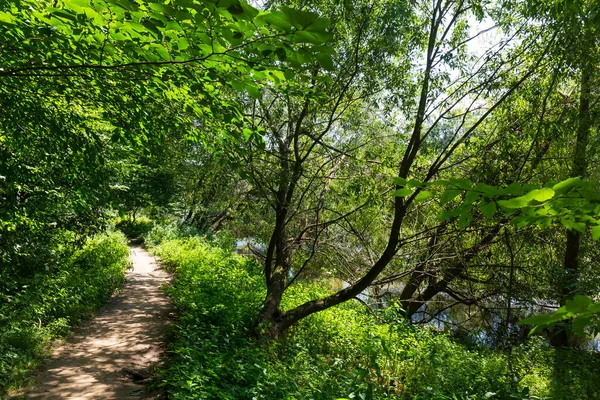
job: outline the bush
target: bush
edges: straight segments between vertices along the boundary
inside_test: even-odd
[[[177,330],[177,340],[173,345],[173,363],[167,372],[168,378],[164,384],[169,387],[174,399],[201,398],[240,398],[249,383],[247,379],[258,371],[257,365],[265,363],[262,354],[256,353],[248,337],[253,326],[264,295],[258,267],[254,262],[218,248],[210,246],[206,240],[194,237],[164,242],[154,250],[166,267],[176,270],[176,278],[170,292],[180,314]]]
[[[146,235],[152,230],[154,226],[154,222],[147,218],[139,217],[134,220],[130,218],[125,218],[117,220],[115,227],[122,232],[129,238],[142,238]]]
[[[94,310],[105,303],[114,291],[122,286],[125,278],[124,273],[128,265],[129,251],[125,237],[121,233],[111,232],[88,239],[82,248],[71,253],[63,253],[53,267],[24,280],[10,275],[0,276],[0,395],[9,388],[18,386],[47,352],[49,340],[66,334],[74,324],[91,315]]]
[[[205,232],[194,226],[189,224],[173,221],[166,223],[154,224],[152,229],[145,233],[142,237],[147,245],[155,248],[162,243],[175,240],[196,237],[204,237],[205,241],[215,247],[231,252],[236,249],[237,240],[231,232],[225,231],[214,232],[210,231]]]
[[[143,236],[145,243],[150,246],[157,246],[162,243],[168,241],[195,236],[201,233],[198,229],[190,225],[189,225],[172,221],[171,222],[162,224],[157,224],[148,232]]]
[[[258,317],[265,291],[260,265],[255,262],[211,245],[207,239],[192,237],[163,242],[153,250],[175,274],[174,286],[169,291],[181,315],[176,330],[177,339],[172,345],[172,363],[164,373],[162,384],[168,389],[173,399],[429,399],[540,399],[561,392],[555,399],[590,399],[600,388],[593,377],[591,356],[575,352],[567,353],[551,349],[540,339],[512,350],[513,373],[509,375],[507,352],[464,345],[454,341],[451,337],[432,328],[411,326],[399,317],[401,311],[392,306],[378,316],[371,315],[359,302],[348,302],[302,320],[276,343],[263,343],[257,336]],[[288,308],[328,293],[324,285],[299,283],[288,289],[283,305]],[[554,365],[557,360],[563,365],[568,365],[568,381],[557,376],[556,372],[567,373]]]

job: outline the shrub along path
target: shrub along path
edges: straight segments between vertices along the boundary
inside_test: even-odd
[[[170,276],[158,267],[153,257],[141,247],[132,244],[130,256],[134,268],[127,272],[127,281],[123,290],[111,300],[107,306],[96,313],[95,319],[76,328],[69,343],[56,350],[52,359],[42,367],[36,378],[36,387],[25,396],[31,399],[150,399],[159,397],[158,393],[150,393],[138,382],[149,376],[153,366],[158,362],[162,352],[162,342],[171,309],[170,301],[160,288],[162,284],[169,282]]]

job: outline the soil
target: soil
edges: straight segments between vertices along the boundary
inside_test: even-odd
[[[159,399],[162,394],[149,389],[147,383],[152,380],[154,368],[159,364],[164,353],[164,338],[170,315],[173,310],[169,299],[160,287],[170,282],[170,275],[162,270],[151,255],[137,244],[130,244],[130,258],[134,267],[127,274],[127,281],[122,291],[115,295],[105,307],[97,312],[94,319],[77,327],[66,343],[55,350],[52,358],[41,367],[36,377],[35,387],[20,398],[39,399]]]

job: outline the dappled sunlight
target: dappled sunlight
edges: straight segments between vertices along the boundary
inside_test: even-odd
[[[27,394],[27,398],[36,399],[110,399],[153,398],[157,396],[146,392],[144,386],[135,383],[123,373],[123,369],[140,370],[146,371],[158,362],[162,353],[161,342],[170,310],[170,302],[160,287],[169,281],[169,275],[160,269],[151,256],[141,247],[131,246],[131,255],[134,269],[127,273],[128,280],[123,290],[111,300],[109,304],[97,313],[94,320],[76,328],[69,343],[56,350],[54,358],[44,365],[36,380],[36,388]]]

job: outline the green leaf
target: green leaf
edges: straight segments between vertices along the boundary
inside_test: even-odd
[[[517,197],[512,199],[506,200],[500,200],[498,201],[498,205],[499,205],[506,208],[515,209],[521,208],[527,206],[530,200],[530,199],[525,196],[520,196],[522,197]]]
[[[260,98],[261,94],[260,88],[256,86],[253,84],[248,84],[244,86],[246,90],[251,97],[256,99]]]
[[[398,197],[403,197],[411,195],[413,193],[412,189],[407,188],[404,188],[396,190],[392,193],[393,196]]]
[[[287,58],[287,54],[284,48],[280,47],[275,50],[275,55],[276,55],[278,60],[283,61],[285,61]]]
[[[479,183],[474,186],[474,190],[476,190],[482,192],[485,196],[489,197],[493,197],[499,194],[500,194],[500,190],[496,187],[481,183]]]
[[[428,191],[420,191],[415,198],[415,202],[420,203],[418,202],[423,202],[431,198],[432,197],[432,193]]]
[[[331,24],[330,20],[326,18],[320,17],[314,22],[306,27],[306,30],[312,32],[325,32],[330,25]]]
[[[564,307],[562,307],[552,313],[531,316],[519,321],[518,324],[523,325],[541,325],[546,326],[553,323],[558,322],[571,317],[572,315],[569,314]]]
[[[575,295],[573,299],[567,300],[564,307],[569,312],[575,314],[583,312],[587,310],[588,306],[590,306],[593,302],[589,297],[582,295]]]
[[[328,36],[319,35],[314,33],[300,30],[294,33],[294,43],[307,43],[319,45],[325,43],[329,40]]]
[[[574,222],[573,225],[573,229],[579,232],[584,233],[586,228],[586,224],[582,222]]]
[[[600,225],[592,227],[591,231],[593,240],[597,240],[600,239]]]
[[[161,13],[171,16],[175,16],[177,11],[173,8],[164,4],[156,3],[150,3],[148,6],[152,9]]]
[[[300,28],[305,28],[317,21],[318,15],[314,13],[310,12],[303,11],[295,9],[285,6],[281,6],[280,9],[287,17],[288,21],[292,22],[295,25]]]
[[[568,229],[573,229],[574,223],[574,221],[568,218],[561,218],[563,217],[559,218],[561,224]]]
[[[123,27],[128,31],[132,30],[139,33],[143,33],[148,31],[146,27],[145,27],[141,24],[137,22],[126,21],[125,23],[124,21]]]
[[[406,179],[401,177],[397,177],[393,178],[393,181],[396,185],[403,186],[406,184]]]
[[[178,22],[191,21],[194,19],[194,16],[190,13],[186,11],[177,11],[176,14],[175,18]]]
[[[67,7],[74,4],[74,5],[82,7],[90,7],[90,0],[69,0],[64,3],[65,8],[66,7]]]
[[[440,204],[443,205],[447,204],[463,192],[460,190],[452,189],[448,189],[443,192],[440,200]]]
[[[458,224],[459,229],[464,229],[468,227],[472,221],[473,216],[472,213],[467,211],[460,214],[457,224]]]
[[[50,12],[52,12],[53,16],[63,18],[69,20],[73,22],[77,22],[77,19],[76,14],[69,10],[66,10],[54,9]]]
[[[419,180],[416,179],[412,179],[406,182],[406,187],[412,188],[419,187],[423,187],[425,186],[423,182]]]
[[[321,53],[316,53],[315,57],[319,63],[324,69],[328,71],[332,71],[335,69],[333,61],[330,55],[329,54]]]
[[[259,15],[256,19],[258,23],[263,22],[285,32],[289,32],[292,26],[291,22],[285,14],[278,11],[274,11]]]
[[[482,213],[485,217],[490,218],[496,213],[497,209],[496,203],[492,201],[491,201],[487,203],[481,203],[478,208],[480,209]]]
[[[227,7],[227,11],[232,15],[234,15],[238,16],[244,14],[245,11],[241,4],[237,3],[232,4]]]
[[[245,1],[241,1],[240,4],[244,11],[244,14],[240,15],[237,15],[237,18],[243,18],[251,21],[254,18],[259,14],[259,10],[250,5]]]
[[[437,217],[438,220],[443,221],[459,216],[464,210],[463,210],[459,208],[455,209],[447,210],[439,214]]]
[[[474,203],[481,195],[479,192],[473,191],[467,191],[465,195],[465,198],[463,202],[464,205],[470,205]]]
[[[449,182],[446,180],[436,180],[438,181],[433,181],[429,182],[429,186],[434,187],[436,186],[441,187],[445,187],[449,185]]]
[[[586,336],[585,328],[590,325],[592,325],[592,321],[594,320],[594,316],[581,316],[574,318],[572,322],[572,328],[574,333],[578,335],[583,337]]]
[[[500,194],[515,196],[521,195],[523,192],[523,190],[520,183],[516,182],[512,182],[509,186],[505,188],[500,190]]]
[[[133,11],[137,10],[138,8],[135,2],[133,2],[126,0],[107,0],[108,3],[116,5],[126,10]]]
[[[505,200],[499,200],[498,204],[504,207],[513,209],[526,207],[530,201],[534,200],[542,202],[550,199],[555,196],[555,191],[547,188],[541,189],[534,189],[522,196],[511,199]]]
[[[178,41],[178,47],[180,51],[185,50],[188,48],[189,48],[189,43],[187,39],[182,37]]]
[[[112,38],[118,41],[123,41],[128,39],[128,37],[119,32],[111,32],[110,35]]]
[[[473,184],[472,180],[468,179],[460,179],[452,178],[451,180],[450,178],[450,183],[460,189],[469,190],[472,188]]]
[[[182,30],[181,26],[175,21],[170,21],[166,24],[165,29],[165,30],[170,31],[174,31],[181,32]]]
[[[581,181],[582,182],[580,178],[569,178],[556,184],[551,188],[557,193],[562,194],[567,192],[574,187],[581,185]]]
[[[541,202],[543,202],[550,199],[554,197],[555,193],[555,191],[551,189],[547,188],[543,188],[538,190],[537,190],[536,194],[533,197],[534,200]]]
[[[155,48],[159,56],[164,60],[170,60],[170,55],[168,51],[163,46],[159,45],[158,44]]]
[[[520,215],[510,221],[510,224],[515,225],[520,228],[521,228],[528,225],[533,222],[535,218],[525,215]]]

